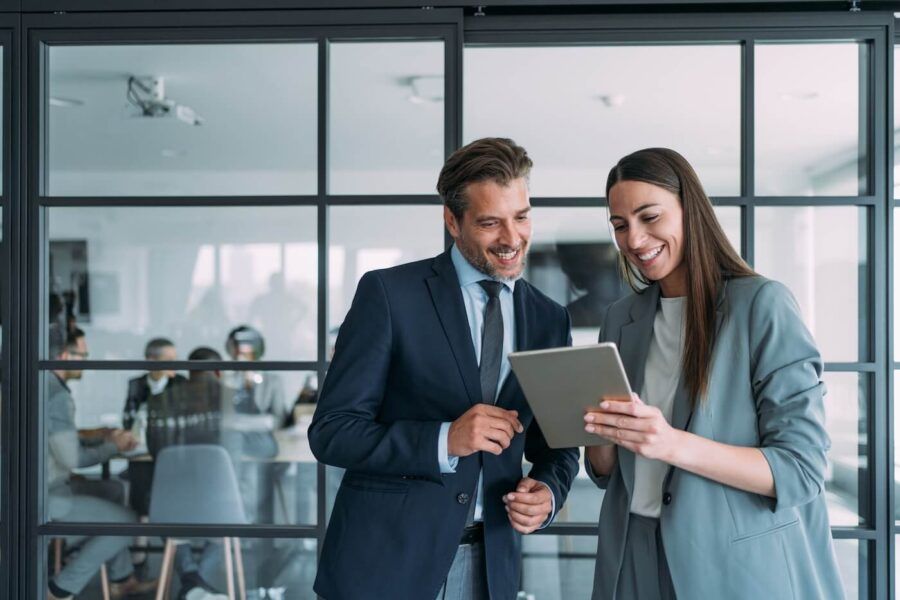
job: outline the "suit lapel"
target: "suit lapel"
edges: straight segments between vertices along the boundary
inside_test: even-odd
[[[632,321],[621,328],[619,338],[618,348],[633,392],[640,395],[642,389],[646,359],[652,335],[659,293],[659,288],[657,284],[652,284],[643,293],[637,296],[630,313]],[[628,451],[619,453],[620,469],[630,496],[633,490],[634,474],[634,454]]]
[[[435,275],[426,279],[433,303],[464,383],[471,405],[480,402],[481,395],[479,371],[470,334],[470,330],[458,277],[452,263],[448,250],[434,259],[433,268]]]

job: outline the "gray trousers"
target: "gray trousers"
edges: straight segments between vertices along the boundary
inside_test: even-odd
[[[113,581],[124,580],[132,574],[133,568],[128,550],[131,537],[84,536],[66,537],[67,544],[79,546],[78,552],[53,579],[54,585],[77,595],[99,571],[101,564],[107,563],[109,579]],[[64,486],[56,486],[48,493],[48,505],[49,519],[57,521],[134,523],[137,519],[134,513],[123,505],[98,496],[117,496],[116,490],[112,486],[94,485],[107,482],[73,482]]]
[[[631,513],[629,523],[625,550],[616,590],[616,598],[624,600],[676,600],[675,592],[669,571],[660,533],[659,520]]]
[[[483,541],[475,544],[460,545],[454,559],[444,584],[439,591],[436,600],[489,600],[489,594]]]

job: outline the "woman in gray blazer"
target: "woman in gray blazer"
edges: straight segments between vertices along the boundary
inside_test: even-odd
[[[585,429],[612,444],[586,448],[586,468],[598,486],[606,490],[601,511],[593,599],[643,600],[662,598],[702,599],[827,599],[844,597],[832,546],[824,492],[824,476],[829,439],[824,428],[822,361],[812,337],[804,325],[793,297],[783,285],[757,275],[731,247],[693,169],[681,155],[666,149],[644,149],[624,158],[611,170],[607,184],[611,223],[626,278],[636,292],[609,307],[599,340],[617,343],[634,393],[631,399],[607,399],[585,413]]]

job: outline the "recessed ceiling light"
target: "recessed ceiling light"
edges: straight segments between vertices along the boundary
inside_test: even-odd
[[[816,100],[820,94],[816,91],[808,91],[786,92],[780,94],[780,99],[788,101],[794,100],[805,101]]]
[[[166,148],[167,149],[162,149],[160,153],[163,157],[172,159],[176,158],[180,158],[186,156],[187,152],[183,150]]]
[[[596,99],[603,103],[606,107],[610,108],[614,108],[622,106],[625,102],[626,98],[623,94],[606,94],[604,95],[597,95]]]
[[[56,97],[50,97],[48,101],[50,106],[57,107],[76,107],[84,105],[84,101],[77,99],[72,98]]]

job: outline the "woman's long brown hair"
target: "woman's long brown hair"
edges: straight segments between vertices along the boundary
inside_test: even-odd
[[[682,354],[682,380],[691,398],[692,406],[706,395],[716,331],[716,301],[726,278],[757,275],[732,247],[718,221],[710,201],[695,172],[686,159],[673,150],[662,148],[650,148],[635,152],[621,159],[609,174],[606,187],[607,199],[612,186],[621,181],[640,181],[666,189],[679,197],[683,210],[684,260],[687,273],[687,289],[684,346]],[[642,286],[650,283],[620,251],[620,265],[627,283],[639,294]]]

